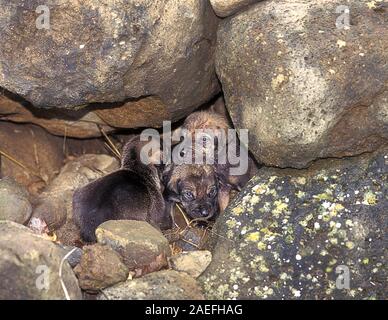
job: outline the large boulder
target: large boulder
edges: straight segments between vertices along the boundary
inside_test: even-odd
[[[51,2],[46,5],[49,10],[49,29],[42,29],[44,18],[40,0],[25,1],[15,4],[5,0],[0,0],[0,36],[2,43],[0,50],[0,86],[23,97],[36,106],[46,107],[71,108],[95,102],[119,102],[127,99],[152,96],[160,98],[165,106],[159,106],[159,111],[175,118],[181,117],[208,100],[219,90],[213,58],[218,21],[208,1],[151,0],[99,1],[95,0],[62,2]],[[130,111],[134,113],[143,113],[141,106]]]
[[[224,89],[227,107],[236,127],[250,129],[250,149],[257,159],[268,165],[303,168],[316,158],[351,156],[374,150],[388,141],[388,94],[387,90],[388,72],[388,54],[387,11],[368,1],[350,0],[345,3],[339,0],[305,0],[299,1],[274,0],[261,2],[234,16],[223,20],[219,28],[216,55],[216,68]],[[346,25],[346,11],[343,4],[350,10],[350,26]]]
[[[80,110],[49,109],[51,110],[35,108],[28,104],[20,102],[4,95],[0,95],[0,121],[9,121],[19,123],[33,123],[47,130],[52,134],[62,136],[80,138],[85,138],[100,137],[102,129],[106,133],[113,131],[113,128],[108,125],[93,111],[84,109]]]
[[[41,109],[19,100],[16,96],[9,93],[6,95],[0,95],[0,120],[21,123],[33,123],[45,129],[54,135],[78,138],[91,138],[103,136],[103,132],[108,133],[121,128],[161,127],[163,120],[172,118],[171,111],[167,109],[161,99],[154,97],[148,97],[127,101],[123,103],[90,105],[79,110],[63,109]]]
[[[215,224],[209,246],[214,247],[212,262],[200,278],[206,297],[215,299],[386,299],[386,236],[388,204],[387,199],[388,173],[388,148],[379,153],[346,160],[328,160],[317,163],[310,170],[261,169]]]
[[[22,300],[27,299],[35,300],[40,299],[82,299],[81,291],[78,285],[77,279],[67,261],[62,262],[65,257],[64,250],[50,241],[40,237],[24,226],[8,221],[0,221],[0,299]]]

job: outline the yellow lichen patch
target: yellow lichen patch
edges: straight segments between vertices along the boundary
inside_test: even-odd
[[[264,219],[255,219],[254,222],[255,225],[260,226],[262,224],[263,220]]]
[[[260,228],[260,233],[262,233],[264,237],[263,237],[265,241],[272,241],[275,237],[279,235],[279,234],[273,232],[267,228],[262,228],[261,230]]]
[[[337,262],[337,261],[334,257],[333,259],[329,261],[329,265],[332,266],[334,266]]]
[[[259,207],[259,211],[264,213],[266,212],[270,212],[271,210],[271,204],[269,202],[265,202],[263,206],[260,209]]]
[[[317,195],[314,195],[313,198],[317,199],[323,201],[321,200],[325,200],[332,201],[333,199],[332,194],[329,190],[329,192],[325,192]]]
[[[345,223],[347,225],[345,226],[352,227],[354,226],[353,221],[352,221],[349,219],[347,219]]]
[[[352,250],[355,246],[354,242],[350,241],[347,241],[346,244],[345,244],[348,249]]]
[[[306,193],[300,190],[296,193],[296,196],[300,199],[305,197]]]
[[[332,245],[337,245],[338,243],[338,239],[334,238],[330,238],[329,241]]]
[[[246,237],[247,240],[250,241],[255,242],[259,240],[260,238],[260,233],[258,232],[255,232],[248,234]]]
[[[273,221],[269,226],[271,228],[277,228],[279,225],[277,221]]]
[[[273,189],[268,189],[266,193],[266,194],[271,195],[275,198],[279,196],[278,195],[275,189],[271,188]]]
[[[376,1],[369,1],[371,2],[367,2],[366,5],[367,5],[369,9],[375,9],[376,7]]]
[[[250,202],[252,206],[253,205],[256,205],[260,200],[260,199],[257,195],[253,195]]]
[[[261,184],[254,186],[252,189],[253,192],[257,194],[264,194],[266,192],[267,188],[268,188],[266,184]]]
[[[311,213],[307,215],[304,219],[299,222],[299,224],[303,226],[303,227],[307,227],[308,224],[313,218],[314,217],[313,214],[311,214]]]
[[[269,180],[270,183],[274,182],[278,177],[276,176],[271,176]]]
[[[288,204],[280,200],[276,200],[274,203],[274,207],[275,207],[272,212],[273,212],[274,215],[277,216],[281,214],[287,210],[288,208]]]
[[[264,262],[260,264],[259,267],[259,271],[265,273],[269,272],[269,268],[266,266]]]
[[[284,272],[280,274],[280,279],[284,281],[288,279],[291,280],[292,280],[292,276],[288,275],[288,274]]]
[[[377,198],[375,194],[371,191],[367,191],[364,195],[364,199],[362,203],[366,205],[375,205],[377,202]]]
[[[363,264],[365,265],[369,264],[369,258],[364,258],[362,261]]]
[[[258,249],[263,251],[264,250],[268,247],[267,246],[264,242],[259,242],[257,245]]]
[[[294,241],[294,237],[290,234],[288,234],[285,238],[285,242],[289,244],[292,244]]]
[[[335,204],[334,210],[338,212],[343,210],[344,208],[345,207],[341,204],[337,203],[338,204]]]
[[[245,195],[242,199],[242,204],[245,205],[250,202],[252,196],[249,194],[247,195]]]
[[[237,223],[236,220],[227,220],[226,223],[227,225],[230,229],[235,227]]]
[[[326,273],[330,273],[334,270],[330,267],[327,267],[325,270]]]
[[[325,183],[328,179],[327,175],[324,174],[325,171],[322,171],[324,172],[319,173],[316,175],[316,179],[319,181],[324,181]]]
[[[275,78],[272,79],[272,87],[274,90],[280,86],[281,84],[287,80],[287,77],[286,76],[282,74],[278,74]]]
[[[244,212],[243,208],[242,208],[238,206],[239,207],[236,207],[232,209],[232,213],[235,215],[239,215]]]
[[[342,40],[337,40],[337,44],[339,48],[341,48],[346,46],[346,42]]]
[[[305,185],[306,183],[306,178],[304,177],[298,177],[297,179],[296,177],[296,181],[298,184]]]
[[[344,209],[344,206],[342,204],[338,204],[338,203],[336,204],[332,204],[330,208],[330,215],[334,217],[335,215],[336,217],[338,213]]]

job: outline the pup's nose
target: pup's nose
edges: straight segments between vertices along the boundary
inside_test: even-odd
[[[200,211],[202,217],[207,217],[208,215],[209,214],[207,209],[206,208],[202,208]]]

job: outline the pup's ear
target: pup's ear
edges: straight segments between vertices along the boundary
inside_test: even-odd
[[[218,202],[221,215],[222,214],[229,204],[230,200],[230,194],[231,188],[228,188],[230,187],[224,185],[220,185],[218,192]]]
[[[83,187],[76,190],[73,196],[73,217],[81,232],[81,236],[85,241],[92,242],[96,240],[95,233],[96,228],[105,221],[116,219],[122,210],[131,206],[131,201],[130,197],[131,189],[135,184],[131,183],[131,172],[124,170],[120,170],[92,182]]]
[[[162,182],[165,187],[164,192],[165,198],[169,199],[167,200],[178,202],[179,200],[179,187],[181,180],[175,175],[174,177],[174,166],[173,164],[169,164],[165,166],[162,176]]]
[[[230,184],[228,172],[228,166],[226,165],[217,165],[216,168],[216,175],[218,183],[218,201],[220,212],[221,213],[223,213],[230,201],[230,193],[233,188],[231,184]]]
[[[162,161],[162,148],[161,141],[157,139],[149,141],[140,141],[140,135],[136,135],[131,139],[127,142],[123,149],[122,162],[122,167],[125,168],[130,167],[132,161],[137,161],[147,165],[159,165]]]

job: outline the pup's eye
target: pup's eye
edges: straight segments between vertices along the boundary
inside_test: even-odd
[[[214,198],[215,197],[217,193],[217,189],[216,187],[212,187],[208,193],[208,197],[210,198]]]
[[[189,191],[184,191],[182,194],[185,200],[187,201],[191,201],[195,199],[195,197],[193,193]]]

